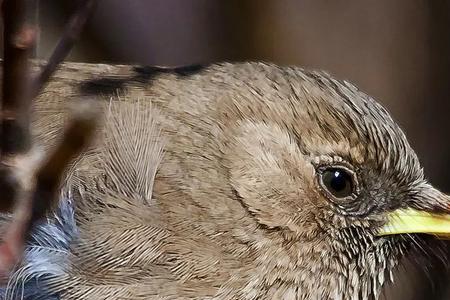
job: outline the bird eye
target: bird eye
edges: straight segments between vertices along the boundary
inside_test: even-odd
[[[320,172],[320,183],[325,190],[334,197],[340,199],[349,197],[353,195],[355,191],[355,181],[354,174],[344,168],[336,167],[331,167],[325,169]]]

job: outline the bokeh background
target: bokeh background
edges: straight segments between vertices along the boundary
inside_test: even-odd
[[[444,191],[450,192],[450,141],[448,133],[450,122],[450,1],[436,0],[259,0],[99,0],[96,12],[68,60],[87,62],[131,63],[146,65],[178,66],[227,60],[261,60],[325,70],[340,78],[353,82],[386,106],[403,128],[418,153],[430,181]],[[48,57],[58,38],[68,17],[77,5],[77,1],[40,0],[37,19],[41,27],[40,41],[36,52],[39,59]],[[450,285],[450,278],[430,265],[429,276],[408,266],[408,276],[400,279],[386,294],[385,299],[450,299],[450,293],[433,294],[434,288],[430,281],[438,278]]]

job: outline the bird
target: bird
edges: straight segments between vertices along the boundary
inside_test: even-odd
[[[450,197],[432,186],[426,179],[418,158],[401,129],[385,109],[372,98],[347,81],[337,79],[325,72],[259,62],[224,63],[169,69],[118,65],[64,63],[33,107],[33,130],[35,143],[45,150],[56,139],[67,117],[67,105],[87,97],[95,99],[103,108],[104,114],[101,128],[86,153],[72,165],[61,185],[59,204],[55,212],[34,228],[21,263],[0,291],[3,299],[214,299],[218,300],[233,299],[378,299],[404,259],[419,253],[438,256],[446,264],[445,238],[450,236]]]

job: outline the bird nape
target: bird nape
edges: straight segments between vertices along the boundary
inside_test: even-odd
[[[145,68],[103,65],[64,64],[36,103],[34,128],[36,140],[44,148],[54,139],[64,119],[65,102],[88,94],[105,105],[104,126],[95,144],[69,172],[61,190],[61,204],[58,212],[36,228],[27,248],[25,258],[2,291],[4,297],[33,299],[378,299],[395,270],[400,270],[405,259],[416,260],[418,256],[440,258],[448,272],[446,237],[450,237],[450,197],[433,188],[426,180],[418,159],[401,130],[382,106],[347,82],[337,80],[324,73],[260,63],[221,63],[187,73],[152,70],[148,75]]]

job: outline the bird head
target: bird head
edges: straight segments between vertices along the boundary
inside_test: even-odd
[[[427,182],[417,156],[409,144],[403,132],[382,106],[347,82],[338,81],[322,73],[285,69],[282,74],[265,76],[273,76],[264,87],[260,80],[258,85],[249,86],[249,93],[235,100],[232,109],[239,118],[235,123],[231,173],[231,182],[244,206],[258,223],[272,234],[282,236],[284,245],[293,245],[300,254],[295,260],[298,265],[335,278],[342,278],[342,289],[351,284],[356,292],[364,288],[376,294],[383,282],[385,271],[391,271],[412,248],[428,251],[434,251],[419,243],[417,234],[427,234],[442,238],[450,236],[450,197],[440,192]],[[312,271],[311,275],[323,286],[328,282],[319,280]],[[368,284],[359,282],[358,276],[367,278]],[[338,286],[339,279],[330,279],[331,284]],[[265,101],[254,100],[256,95]]]

